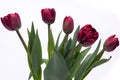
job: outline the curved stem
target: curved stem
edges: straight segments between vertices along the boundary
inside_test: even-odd
[[[31,60],[31,56],[29,55],[31,55],[29,50],[26,44],[19,31],[20,30],[16,30],[16,32],[24,47],[26,51],[28,59],[28,63],[31,73],[33,76],[34,80],[35,80],[35,76],[33,70],[32,69]]]
[[[19,30],[16,30],[16,32],[19,37],[19,38],[21,41],[27,53],[28,57],[30,57],[30,53],[27,46],[20,33]]]

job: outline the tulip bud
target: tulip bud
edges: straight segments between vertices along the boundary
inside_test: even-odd
[[[93,28],[91,24],[88,24],[86,25],[80,29],[80,30],[77,35],[77,39],[80,43],[81,44],[83,45],[81,46],[88,47],[86,46],[91,46],[97,39],[99,35],[99,33],[95,30],[97,29]]]
[[[56,15],[55,9],[54,8],[50,9],[48,8],[43,9],[41,11],[42,19],[46,24],[50,24],[54,23]]]
[[[70,34],[73,30],[74,26],[74,22],[71,16],[66,17],[68,16],[66,16],[64,19],[63,24],[63,30],[66,34]]]
[[[108,38],[107,39],[104,43],[103,47],[105,51],[110,52],[114,50],[119,44],[119,42],[118,38],[115,38],[116,35],[113,35]]]
[[[6,27],[4,28],[6,28],[11,31],[14,31],[20,28],[21,26],[21,21],[19,16],[18,13],[13,13],[15,14],[9,14],[6,16],[2,18],[1,19],[2,24]]]

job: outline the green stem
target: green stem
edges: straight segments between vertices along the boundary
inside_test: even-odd
[[[66,34],[63,41],[65,42],[63,43],[66,43],[68,39],[68,35],[70,34]]]
[[[25,49],[27,54],[29,67],[32,75],[33,75],[34,80],[35,80],[35,76],[33,71],[32,68],[31,62],[30,51],[29,51],[27,46],[19,31],[20,30],[16,30],[16,32],[23,45]]]
[[[27,53],[28,57],[30,57],[30,53],[25,42],[22,37],[19,31],[20,30],[16,30],[17,34],[19,37],[19,38],[21,41]]]
[[[94,60],[89,67],[84,76],[84,78],[87,76],[92,69],[90,68],[95,62],[100,60],[103,55],[103,54],[105,50],[103,49],[102,49],[95,58]]]
[[[79,51],[82,47],[81,44],[78,44],[77,46],[73,48],[70,52],[65,58],[66,62],[67,61],[71,58],[75,51],[77,51],[79,48]]]
[[[50,24],[48,24],[48,50],[50,46],[51,45],[50,42]],[[48,59],[52,58],[51,57],[51,54],[49,50],[48,51]]]

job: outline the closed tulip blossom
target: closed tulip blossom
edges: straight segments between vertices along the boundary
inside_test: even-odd
[[[12,13],[14,14],[9,14],[6,16],[2,18],[1,17],[1,21],[5,28],[6,28],[11,31],[14,31],[20,28],[21,27],[21,23],[20,16],[19,17],[18,13]]]
[[[49,9],[51,8],[46,8],[41,10],[42,19],[46,24],[50,24],[54,23],[56,15],[56,12],[54,8]]]
[[[73,31],[74,27],[74,22],[71,16],[67,16],[64,18],[63,25],[63,31],[67,34],[69,34]]]
[[[118,45],[119,47],[119,42],[118,38],[114,37],[117,35],[113,35],[106,39],[105,43],[104,41],[104,46],[103,46],[105,51],[110,52],[114,50]]]
[[[91,24],[88,24],[86,25],[80,29],[80,30],[77,35],[77,39],[80,43],[81,44],[83,45],[81,46],[88,47],[86,46],[91,46],[97,39],[99,35],[99,33],[95,30],[97,29],[93,28]]]

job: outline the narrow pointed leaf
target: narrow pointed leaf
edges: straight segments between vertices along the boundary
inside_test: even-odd
[[[64,51],[64,48],[65,44],[68,40],[68,35],[65,35],[64,38],[61,43],[58,49],[61,54],[63,55]]]
[[[85,59],[81,65],[81,66],[76,76],[75,80],[82,80],[83,79],[86,72],[89,67],[95,58],[99,50],[100,46],[101,40],[100,40],[97,46],[97,47],[93,53],[88,55]]]
[[[103,48],[97,55],[94,60],[93,62],[99,61],[101,58],[104,52]]]
[[[97,61],[94,63],[93,63],[92,67],[94,68],[107,62],[111,59],[111,57],[108,59],[102,59],[98,61]]]
[[[59,43],[59,39],[62,32],[60,32],[57,39],[55,47],[56,51],[57,50]]]
[[[77,42],[77,38],[76,38],[80,28],[80,27],[79,25],[75,32],[73,36],[71,49],[75,47]]]
[[[63,55],[64,57],[67,56],[68,52],[69,53],[72,42],[72,40],[70,38],[66,44],[65,43]]]
[[[75,61],[72,67],[73,68],[71,68],[69,73],[70,73],[68,77],[68,80],[73,78],[77,72],[80,67],[80,64],[83,59],[86,55],[90,49],[92,47],[90,47],[86,49],[81,52],[79,52]]]
[[[32,49],[31,54],[32,63],[32,67],[33,71],[37,77],[38,79],[41,75],[41,67],[40,66],[42,62],[42,52],[40,40],[38,34],[38,33],[37,31],[35,38]]]
[[[111,55],[109,59],[102,59],[93,63],[89,68],[89,70],[88,68],[84,77],[86,77],[90,71],[94,68],[103,64],[107,62],[111,59]]]
[[[31,53],[31,51],[33,46],[35,35],[34,24],[32,22],[31,31],[30,33],[28,29],[28,33],[29,39],[28,44],[28,48]]]

